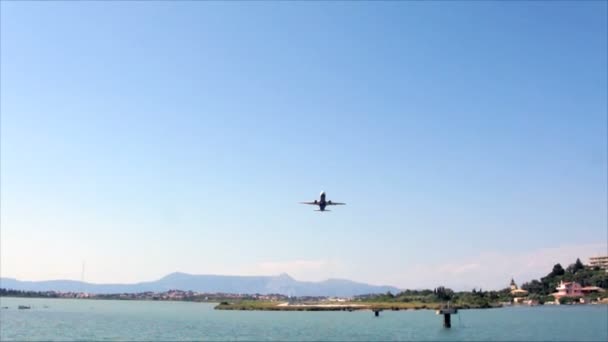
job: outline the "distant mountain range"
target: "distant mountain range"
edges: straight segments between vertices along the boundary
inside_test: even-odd
[[[377,286],[340,279],[330,279],[319,282],[312,282],[298,281],[286,274],[275,276],[234,276],[212,275],[194,275],[176,272],[155,281],[130,284],[95,284],[70,280],[32,281],[21,281],[10,278],[0,278],[0,288],[28,291],[50,291],[73,292],[85,292],[93,294],[134,293],[150,291],[161,292],[173,289],[177,290],[213,293],[269,294],[273,293],[294,296],[333,296],[346,297],[373,293],[400,292],[398,288],[387,286]]]

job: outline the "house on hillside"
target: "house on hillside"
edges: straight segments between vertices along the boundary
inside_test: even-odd
[[[511,289],[510,294],[515,297],[524,297],[528,295],[528,291],[521,289],[518,287],[513,278],[511,279],[510,288]]]
[[[556,288],[557,292],[550,294],[557,300],[563,297],[582,297],[584,294],[582,288],[580,284],[576,282],[565,282],[561,281],[558,287]]]
[[[513,299],[513,303],[516,304],[521,304],[525,301],[528,294],[528,291],[519,288],[515,282],[513,278],[512,277],[510,284],[510,295],[514,297]]]

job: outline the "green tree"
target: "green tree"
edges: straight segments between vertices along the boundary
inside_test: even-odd
[[[453,297],[454,293],[454,291],[448,288],[442,287],[444,286],[440,286],[435,289],[435,294],[439,300],[449,300]]]
[[[559,264],[555,264],[552,271],[548,276],[548,277],[561,276],[565,274],[565,271],[561,265],[561,264],[557,263]]]
[[[585,267],[582,263],[579,258],[577,258],[575,263],[569,265],[566,271],[569,273],[575,274],[580,271],[585,269]]]
[[[531,294],[543,294],[545,291],[545,286],[539,281],[537,280],[533,280],[530,282],[522,284],[521,288],[527,291]]]

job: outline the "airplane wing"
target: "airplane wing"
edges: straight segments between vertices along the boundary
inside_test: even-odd
[[[329,201],[328,200],[327,205],[346,205],[346,203],[336,202]]]
[[[319,205],[318,204],[317,202],[298,202],[301,204],[315,205]]]

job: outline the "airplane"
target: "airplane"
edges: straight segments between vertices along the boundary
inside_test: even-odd
[[[326,195],[324,191],[320,193],[320,198],[319,200],[315,200],[312,202],[299,202],[302,204],[315,205],[319,206],[319,210],[314,210],[317,211],[322,211],[320,212],[327,211],[331,211],[325,209],[326,206],[337,205],[344,205],[347,203],[334,202],[330,201],[332,200],[326,201]]]

